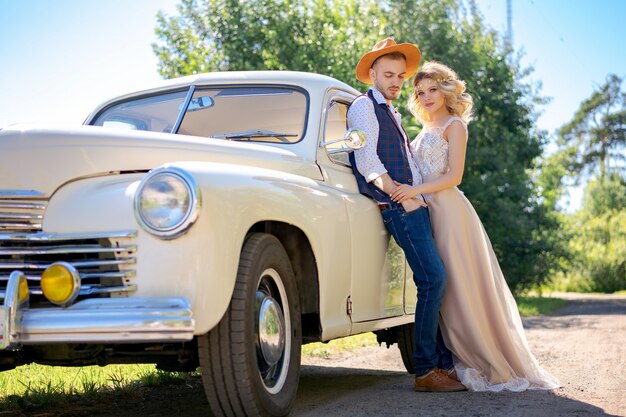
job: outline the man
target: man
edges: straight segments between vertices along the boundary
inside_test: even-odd
[[[359,60],[356,70],[357,78],[364,83],[373,85],[367,93],[355,99],[348,111],[348,127],[362,130],[368,136],[365,147],[354,152],[350,157],[360,192],[372,198],[377,202],[387,229],[404,251],[413,273],[418,292],[418,299],[415,316],[415,390],[444,392],[465,390],[464,386],[456,379],[450,351],[444,345],[438,330],[439,311],[447,280],[445,269],[434,244],[428,210],[422,198],[411,199],[401,204],[393,202],[389,196],[396,187],[394,181],[405,184],[421,183],[421,177],[409,150],[407,134],[401,125],[400,115],[391,103],[399,97],[404,80],[414,74],[419,65],[420,52],[416,45],[406,43],[398,44],[390,37],[379,42]]]

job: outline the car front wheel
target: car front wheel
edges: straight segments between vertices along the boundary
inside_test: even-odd
[[[218,325],[198,340],[199,356],[204,387],[211,409],[216,416],[282,416],[289,413],[296,395],[299,380],[301,344],[300,313],[298,294],[290,261],[280,241],[270,234],[254,233],[247,239],[242,250],[234,292],[228,310]]]

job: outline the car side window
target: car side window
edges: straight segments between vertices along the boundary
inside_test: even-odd
[[[327,111],[323,142],[329,142],[343,137],[347,128],[347,118],[348,104],[342,103],[343,102],[332,101]],[[338,153],[328,153],[329,158],[334,162],[342,165],[351,166],[348,156],[348,153],[344,152]],[[340,142],[337,142],[326,147],[327,150],[342,148],[344,143]]]

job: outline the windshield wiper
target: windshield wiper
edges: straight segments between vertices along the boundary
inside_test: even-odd
[[[260,138],[275,137],[282,142],[289,142],[288,137],[297,137],[297,134],[283,133],[276,132],[269,130],[249,130],[247,131],[217,134],[209,136],[215,138],[222,138],[231,140],[244,139],[250,140],[251,139]]]

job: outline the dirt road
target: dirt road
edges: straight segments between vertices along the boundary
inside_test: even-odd
[[[593,295],[565,295],[569,300],[568,305],[549,316],[524,319],[528,341],[539,362],[560,379],[563,387],[552,392],[534,391],[519,393],[416,393],[412,391],[412,378],[404,370],[397,347],[390,348],[366,347],[330,359],[306,358],[303,363],[299,393],[291,416],[301,417],[384,416],[510,416],[514,417],[541,416],[626,416],[626,296]],[[143,395],[141,401],[133,399],[124,410],[107,410],[100,414],[91,412],[91,416],[129,416],[144,415],[170,417],[174,416],[197,417],[210,415],[199,381],[193,386],[151,390]]]
[[[297,416],[465,416],[570,416],[609,415],[626,416],[626,296],[583,296],[564,294],[570,300],[568,305],[549,316],[524,319],[528,341],[539,362],[560,379],[563,388],[550,392],[531,391],[520,393],[450,393],[444,394],[416,393],[411,390],[412,378],[405,373],[397,349],[363,348],[344,357],[330,360],[306,359],[297,403],[292,415]]]

